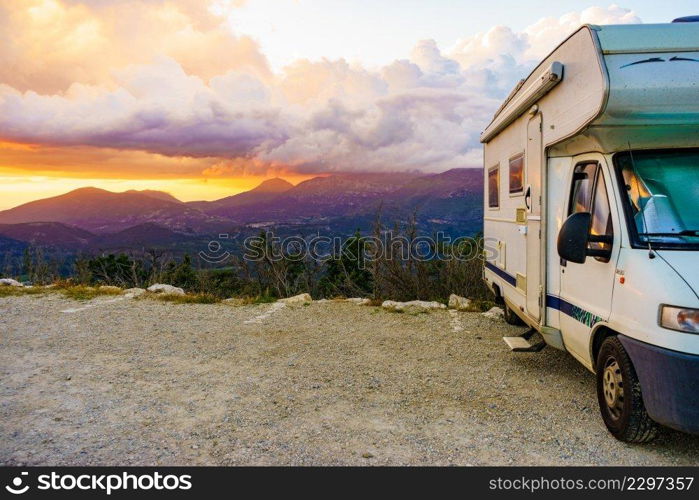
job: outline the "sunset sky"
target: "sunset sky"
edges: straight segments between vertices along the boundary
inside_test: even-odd
[[[681,15],[697,14],[694,1],[642,1],[596,7],[588,3],[568,0],[535,3],[510,0],[493,2],[393,0],[223,0],[208,2],[201,0],[0,0],[0,209],[89,185],[116,191],[131,189],[162,189],[184,200],[220,198],[253,187],[267,177],[281,176],[294,183],[322,173],[417,170],[436,173],[450,168],[480,166],[481,150],[477,138],[504,96],[533,64],[582,23],[666,22]]]

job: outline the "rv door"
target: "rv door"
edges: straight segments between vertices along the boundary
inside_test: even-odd
[[[541,284],[541,261],[542,257],[541,238],[541,183],[543,156],[542,129],[542,114],[537,112],[530,119],[527,126],[526,167],[526,178],[527,184],[524,199],[527,211],[526,256],[526,309],[529,316],[536,320],[540,321],[543,304]]]

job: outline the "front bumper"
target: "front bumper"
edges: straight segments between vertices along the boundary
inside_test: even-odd
[[[699,434],[699,355],[681,353],[642,342],[619,334],[619,339],[628,353],[634,366],[640,382],[644,404],[650,417],[660,424],[685,432]]]

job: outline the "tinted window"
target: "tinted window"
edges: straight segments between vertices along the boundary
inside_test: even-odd
[[[581,164],[576,166],[574,171],[572,188],[568,214],[583,212],[590,212],[591,207],[593,183],[595,174],[597,167],[597,163],[589,163],[587,164]]]
[[[510,160],[509,165],[509,193],[523,192],[524,177],[524,157],[521,155]]]
[[[499,207],[499,167],[495,166],[488,170],[488,206],[491,208],[495,208]]]
[[[605,181],[601,169],[598,171],[592,210],[592,214],[591,235],[602,235],[613,236],[611,213]],[[589,248],[604,249],[611,249],[611,243],[591,242]]]

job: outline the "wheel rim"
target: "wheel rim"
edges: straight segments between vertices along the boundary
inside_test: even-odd
[[[610,357],[605,364],[605,368],[603,374],[603,388],[604,398],[609,412],[614,419],[618,419],[621,415],[623,411],[624,395],[624,389],[621,369],[616,359]]]

